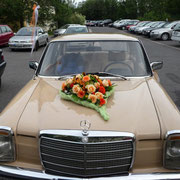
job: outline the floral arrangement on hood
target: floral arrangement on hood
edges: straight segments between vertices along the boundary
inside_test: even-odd
[[[107,114],[105,104],[107,103],[107,99],[114,91],[114,86],[111,82],[110,80],[105,80],[107,79],[102,80],[98,77],[100,76],[89,74],[87,75],[84,73],[76,75],[72,78],[66,80],[66,81],[62,83],[62,87],[60,91],[61,98],[68,100],[70,100],[78,104],[97,110],[105,120],[109,120],[109,115]]]

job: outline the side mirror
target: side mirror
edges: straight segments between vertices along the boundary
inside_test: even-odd
[[[39,64],[38,62],[34,61],[30,61],[29,63],[29,67],[34,70],[36,70]]]
[[[154,62],[150,63],[150,65],[153,71],[161,69],[163,66],[163,62],[162,61],[160,62]]]

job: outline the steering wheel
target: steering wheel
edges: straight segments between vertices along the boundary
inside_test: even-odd
[[[118,71],[120,72],[123,71],[125,72],[125,75],[129,75],[133,74],[134,71],[130,65],[126,63],[122,62],[113,62],[105,66],[104,71],[105,72],[117,73],[115,72]]]

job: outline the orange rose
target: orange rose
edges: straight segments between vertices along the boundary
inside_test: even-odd
[[[110,80],[108,80],[109,86],[112,86],[112,84]]]
[[[63,82],[62,85],[62,90],[64,91],[66,88],[66,82]]]
[[[92,94],[89,94],[88,99],[90,99],[92,103],[96,103],[97,99],[97,96]]]
[[[90,77],[88,76],[84,76],[83,79],[84,82],[88,82],[90,79]]]

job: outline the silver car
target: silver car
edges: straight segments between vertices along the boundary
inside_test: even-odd
[[[65,34],[69,34],[84,33],[88,33],[89,31],[87,27],[88,26],[82,25],[75,25],[77,26],[73,25],[75,26],[69,26],[64,33]]]
[[[80,25],[78,24],[67,24],[63,26],[58,29],[57,28],[54,32],[54,37],[64,34],[68,27]]]
[[[171,40],[176,41],[180,43],[180,23],[178,23],[174,28],[172,34]]]
[[[35,28],[35,31],[33,27],[24,27],[20,29],[13,37],[9,39],[9,47],[11,50],[18,49],[31,49],[34,43],[34,50],[38,50],[39,47],[47,44],[48,40],[48,35],[42,28],[38,27]]]
[[[171,39],[172,34],[173,30],[173,29],[179,21],[175,21],[171,23],[169,24],[168,24],[162,28],[151,31],[150,36],[151,38],[156,39],[160,39],[165,41],[169,39]]]

